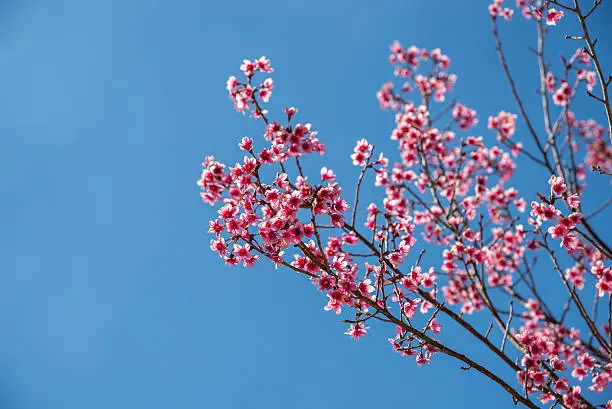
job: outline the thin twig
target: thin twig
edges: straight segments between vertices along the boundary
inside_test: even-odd
[[[513,300],[510,300],[509,305],[509,313],[508,318],[505,329],[502,341],[501,348],[500,348],[503,353],[510,326],[513,316]]]
[[[592,9],[585,15],[583,15],[578,0],[573,0],[574,5],[574,9],[572,10],[578,19],[584,35],[584,39],[587,45],[587,52],[594,64],[595,68],[602,90],[602,98],[597,97],[590,93],[590,96],[600,101],[604,105],[608,121],[608,133],[612,143],[612,108],[608,91],[608,86],[610,83],[605,78],[605,76],[595,48],[596,41],[592,40],[590,35],[586,20],[595,10],[601,2],[601,0],[596,1]]]
[[[606,207],[610,205],[612,202],[612,198],[610,198],[605,202],[598,208],[589,214],[588,216],[584,217],[584,220],[588,220],[595,216],[601,212],[606,209]]]
[[[513,78],[509,70],[498,33],[496,19],[492,17],[492,27],[493,33],[496,43],[496,47],[503,69],[505,73],[518,106],[530,132],[538,148],[541,153],[548,168],[552,170],[545,151],[539,138],[527,114],[514,82]]]

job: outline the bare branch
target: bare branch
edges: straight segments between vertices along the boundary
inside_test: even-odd
[[[588,220],[592,218],[598,214],[602,211],[608,206],[612,203],[612,198],[608,198],[601,206],[592,212],[587,216],[583,219],[586,220]]]
[[[510,326],[513,316],[513,302],[512,299],[509,303],[509,311],[508,318],[505,329],[500,349],[503,353]]]
[[[583,36],[586,43],[586,49],[594,64],[595,68],[602,90],[602,96],[601,98],[594,96],[590,91],[588,95],[603,103],[606,113],[608,121],[608,131],[609,137],[612,143],[612,108],[608,91],[609,80],[606,80],[600,61],[596,52],[595,47],[597,40],[592,41],[586,20],[595,10],[601,3],[601,0],[597,0],[591,10],[586,15],[582,13],[578,0],[573,0],[574,8],[568,10],[573,12],[577,17],[583,32]],[[556,1],[555,4],[559,5]]]

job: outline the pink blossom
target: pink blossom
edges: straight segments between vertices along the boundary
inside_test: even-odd
[[[562,18],[564,14],[564,12],[560,10],[557,10],[553,8],[549,8],[547,12],[546,23],[547,25],[551,26],[555,26]]]
[[[442,325],[437,322],[436,318],[435,318],[433,319],[432,319],[429,325],[429,329],[434,333],[436,334],[440,334],[442,327]]]
[[[566,189],[567,188],[565,183],[563,177],[558,177],[554,175],[552,175],[549,179],[548,183],[551,187],[551,194],[558,196],[562,196]]]
[[[329,169],[326,167],[322,167],[320,171],[321,176],[321,180],[326,181],[332,181],[335,179],[335,175],[333,171],[334,170]]]
[[[568,207],[575,209],[579,207],[580,205],[580,198],[578,194],[574,194],[572,195],[567,197],[566,200]]]
[[[612,272],[605,248],[589,230],[593,224],[580,210],[583,202],[591,165],[606,171],[612,168],[612,151],[605,126],[581,118],[569,109],[580,96],[567,81],[593,88],[597,82],[585,52],[576,52],[561,77],[555,78],[549,66],[542,84],[560,110],[554,131],[546,130],[542,148],[526,142],[523,149],[524,127],[517,133],[517,115],[503,111],[488,117],[487,125],[498,137],[493,138],[466,131],[479,123],[477,112],[461,103],[441,104],[452,93],[457,77],[448,71],[451,59],[438,48],[404,47],[398,42],[392,43],[389,58],[396,81],[384,83],[376,95],[382,108],[394,112],[394,124],[389,136],[397,151],[396,161],[388,154],[373,155],[374,146],[365,139],[358,140],[350,156],[365,192],[381,196],[371,203],[361,201],[353,183],[347,195],[328,163],[308,162],[311,154],[325,154],[325,146],[312,124],[298,121],[296,107],[285,108],[278,119],[262,107],[270,100],[274,86],[273,78],[259,79],[259,74],[272,72],[269,59],[243,60],[241,80],[231,76],[225,86],[235,109],[263,123],[260,138],[243,137],[238,146],[242,151],[234,166],[226,166],[211,156],[205,158],[197,184],[203,201],[216,206],[216,217],[209,222],[210,247],[229,266],[251,267],[265,259],[305,276],[321,293],[324,310],[355,315],[346,334],[356,339],[367,334],[366,320],[379,318],[401,324],[390,344],[402,356],[414,357],[418,366],[429,364],[434,353],[447,351],[429,338],[441,334],[441,320],[450,318],[472,334],[473,316],[507,319],[507,298],[514,299],[510,349],[516,342],[520,368],[516,373],[520,391],[535,402],[551,402],[561,397],[560,406],[579,409],[583,395],[578,385],[581,380],[595,393],[605,392],[611,380],[611,370],[599,334],[588,325],[571,323],[582,315],[572,313],[564,319],[535,290],[532,275],[549,268],[560,272],[576,298],[595,291],[600,297],[612,294]],[[558,23],[564,14],[534,1],[516,1],[524,16]],[[513,182],[514,173],[526,170],[533,179],[529,215],[523,215],[527,203]],[[488,8],[495,25],[500,17],[510,20],[514,10],[495,0]],[[548,176],[521,164],[530,159],[548,170],[562,168],[548,179],[550,191],[538,191]],[[546,140],[557,136],[569,139],[560,148]],[[610,329],[599,320],[595,325],[607,339]],[[553,264],[534,266],[535,257]],[[435,340],[446,346],[445,336]],[[426,269],[414,264],[431,263]],[[427,247],[426,257],[419,250]]]
[[[355,339],[359,339],[361,337],[366,335],[367,333],[367,329],[369,329],[369,327],[365,327],[362,323],[355,323],[357,324],[352,324],[349,328],[349,330],[345,333]]]
[[[360,139],[357,143],[354,149],[354,153],[350,156],[353,161],[353,165],[358,166],[364,166],[371,155],[372,147],[365,139]]]
[[[496,117],[490,116],[488,120],[488,129],[498,129],[498,139],[502,142],[508,139],[515,133],[516,125],[516,120],[517,116],[514,114],[507,113],[501,110]]]
[[[573,93],[573,89],[566,81],[562,81],[560,86],[553,94],[553,102],[557,105],[564,106],[568,105],[570,98]]]
[[[423,366],[431,363],[431,361],[428,355],[429,354],[419,354],[416,358],[416,362],[418,366]]]

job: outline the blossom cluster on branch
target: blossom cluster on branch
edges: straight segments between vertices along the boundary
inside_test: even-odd
[[[310,123],[296,122],[297,109],[289,106],[277,121],[263,107],[272,96],[273,80],[255,81],[259,73],[272,73],[271,61],[264,57],[241,64],[244,80],[231,76],[226,85],[235,109],[263,122],[263,138],[254,140],[245,136],[238,145],[245,156],[231,167],[210,156],[205,159],[199,184],[203,201],[218,206],[218,217],[210,222],[211,248],[229,265],[252,266],[262,258],[306,276],[326,298],[325,309],[346,316],[347,334],[356,339],[367,335],[369,320],[391,323],[395,328],[389,339],[392,348],[404,357],[412,357],[418,366],[430,364],[435,353],[447,354],[501,386],[515,401],[533,409],[547,403],[570,409],[603,407],[612,409],[612,403],[600,397],[612,381],[612,284],[611,251],[583,211],[587,176],[606,177],[589,171],[594,168],[605,174],[612,170],[612,146],[607,142],[607,130],[592,119],[578,120],[571,109],[583,87],[590,92],[603,85],[597,83],[593,51],[577,50],[556,75],[544,62],[543,45],[546,26],[555,26],[569,14],[546,3],[522,0],[515,1],[523,16],[534,21],[538,31],[538,57],[545,130],[537,133],[517,91],[502,48],[497,25],[499,17],[510,21],[514,10],[497,0],[488,6],[498,53],[519,109],[517,113],[500,111],[487,117],[488,136],[473,135],[479,120],[476,110],[449,98],[458,78],[449,71],[451,59],[440,50],[392,43],[389,56],[396,80],[385,83],[376,95],[382,109],[394,112],[396,124],[389,137],[397,143],[398,159],[392,162],[365,139],[358,140],[349,156],[359,173],[351,205],[333,170],[324,166],[313,180],[301,164],[310,154],[325,154],[325,146]],[[517,380],[508,380],[457,349],[444,335],[444,322],[454,322],[516,374]],[[518,161],[531,161],[541,169],[541,178],[549,188],[527,202],[512,183]],[[553,271],[567,291],[566,309],[555,313],[542,296],[538,279],[543,269]],[[377,201],[360,205],[361,188],[370,174],[382,197]],[[424,266],[418,241],[438,250],[438,262]],[[487,314],[492,324],[486,332],[470,324],[471,314]],[[525,120],[532,142],[517,134],[517,122]],[[596,294],[593,309],[586,309],[588,289]],[[547,256],[549,265],[535,267],[535,255]],[[490,331],[495,325],[502,344],[494,342]],[[550,100],[559,111],[554,119]],[[538,151],[526,150],[528,144]]]

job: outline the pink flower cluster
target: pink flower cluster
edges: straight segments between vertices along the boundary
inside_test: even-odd
[[[612,295],[612,267],[604,265],[601,260],[595,263],[591,268],[591,272],[597,279],[596,289],[597,289],[599,297],[603,297],[605,294]]]
[[[465,130],[470,127],[475,126],[478,122],[476,111],[465,106],[461,104],[456,104],[452,112],[453,119],[457,121],[460,129]]]
[[[585,161],[590,167],[602,169],[605,172],[612,173],[612,147],[602,136],[596,136],[591,139],[587,146],[587,152]]]
[[[527,304],[528,310],[522,315],[523,325],[515,335],[517,339],[526,352],[521,361],[521,365],[524,369],[517,373],[518,382],[525,386],[527,393],[532,394],[540,392],[543,386],[551,385],[549,390],[540,393],[540,402],[546,403],[556,400],[556,395],[561,395],[564,407],[572,409],[579,409],[583,407],[580,394],[581,386],[570,386],[570,375],[577,383],[590,376],[591,384],[588,389],[594,392],[600,393],[604,391],[612,380],[612,366],[610,362],[602,364],[599,359],[591,354],[587,346],[582,340],[579,329],[569,329],[564,325],[556,323],[551,323],[537,301],[528,300]]]
[[[574,112],[567,111],[567,125],[571,134],[575,135],[575,140],[582,142],[586,145],[585,164],[592,168],[600,169],[605,172],[612,173],[612,147],[607,141],[608,136],[605,128],[593,120],[576,120]],[[583,181],[586,177],[585,165],[581,163],[577,165],[577,177],[579,181]],[[576,148],[576,142],[572,145]],[[580,189],[585,188],[581,184]]]
[[[264,163],[271,164],[277,162],[284,163],[290,158],[312,153],[314,152],[323,155],[325,152],[325,146],[318,138],[318,133],[311,130],[311,124],[297,124],[293,126],[285,127],[274,121],[267,125],[264,137],[267,141],[271,143],[269,147],[262,149],[258,156],[260,161]],[[291,109],[287,109],[289,119],[293,115]]]
[[[511,20],[514,10],[506,7],[502,7],[504,0],[494,0],[492,4],[490,4],[488,8],[490,15],[494,18],[502,16],[507,21]]]
[[[559,87],[553,94],[553,102],[557,105],[563,106],[567,105],[573,93],[573,87],[566,82],[562,80]]]
[[[370,157],[372,153],[373,146],[367,142],[368,141],[364,139],[362,139],[357,142],[355,147],[354,152],[351,156],[352,162],[353,160],[353,165],[358,166],[365,166],[367,161]]]
[[[575,229],[581,222],[582,214],[579,212],[574,212],[565,217],[562,216],[562,212],[554,206],[555,199],[566,197],[566,201],[571,210],[579,207],[580,199],[578,195],[566,196],[567,187],[563,178],[553,175],[549,180],[552,200],[548,203],[543,203],[535,201],[531,203],[531,215],[535,219],[530,219],[529,223],[535,226],[539,226],[545,221],[556,221],[555,225],[549,227],[547,231],[553,239],[561,239],[560,246],[564,247],[571,253],[576,251],[584,247],[576,234]]]
[[[515,0],[516,7],[521,9],[521,14],[524,18],[540,20],[544,19],[544,14],[546,14],[545,20],[547,25],[554,26],[561,21],[564,15],[564,11],[551,8],[548,1],[528,0]],[[489,13],[492,18],[502,17],[507,21],[511,20],[514,10],[507,7],[503,7],[504,0],[493,0],[493,3],[489,5]]]
[[[512,137],[515,132],[516,128],[516,121],[517,115],[515,114],[508,113],[504,111],[500,111],[496,117],[490,116],[488,120],[488,125],[487,125],[489,129],[496,129],[498,132],[498,139],[501,143],[505,141]]]
[[[456,75],[445,72],[450,66],[450,58],[446,55],[438,48],[430,50],[422,49],[412,46],[408,48],[403,48],[401,44],[396,41],[391,47],[390,61],[395,67],[394,71],[396,76],[407,79],[402,85],[400,94],[394,96],[393,89],[393,83],[389,82],[383,85],[381,89],[376,95],[383,109],[391,108],[397,110],[402,104],[401,94],[411,92],[415,87],[424,96],[429,98],[433,95],[435,101],[441,102],[445,100],[445,95],[451,91],[456,81]],[[431,60],[433,73],[427,76],[414,74],[421,64]],[[412,84],[408,79],[412,78]]]
[[[257,86],[253,86],[252,79],[256,72],[272,73],[273,69],[270,64],[270,60],[263,56],[253,62],[245,59],[240,67],[247,79],[247,83],[241,83],[236,77],[231,76],[226,83],[226,87],[233,102],[236,110],[243,113],[251,108],[251,105],[254,101],[253,96],[257,94],[263,102],[268,102],[272,94],[273,82],[271,78],[265,79],[262,83]],[[257,116],[261,114],[258,109],[255,113]]]
[[[580,382],[589,380],[591,392],[603,392],[612,380],[612,367],[604,349],[596,347],[579,332],[557,320],[535,291],[528,251],[546,250],[557,263],[549,242],[557,239],[572,267],[553,265],[573,294],[593,283],[599,297],[612,294],[612,268],[606,265],[605,251],[581,237],[586,220],[581,211],[584,167],[575,166],[575,179],[565,179],[563,172],[548,179],[549,193],[532,202],[527,225],[520,222],[527,203],[509,183],[516,169],[515,157],[522,153],[522,144],[510,142],[516,130],[517,115],[503,111],[488,117],[488,129],[495,130],[500,146],[466,132],[478,124],[477,111],[454,101],[436,115],[434,105],[444,101],[455,85],[456,76],[447,72],[451,60],[438,49],[406,48],[396,41],[391,47],[390,60],[399,83],[386,82],[377,94],[381,107],[395,112],[395,125],[390,138],[397,143],[399,160],[391,165],[383,153],[374,159],[374,146],[365,139],[358,140],[350,155],[353,165],[362,168],[356,189],[355,208],[366,172],[375,176],[373,183],[385,192],[380,202],[370,202],[363,216],[356,207],[348,218],[349,206],[333,170],[323,166],[315,180],[309,180],[302,162],[311,153],[325,154],[325,147],[310,124],[292,123],[296,108],[285,108],[286,121],[270,120],[260,104],[269,100],[273,86],[272,78],[253,86],[256,73],[272,73],[270,61],[263,57],[255,61],[245,60],[241,67],[245,82],[231,76],[226,87],[238,112],[250,111],[266,125],[260,142],[246,137],[238,144],[245,156],[233,166],[226,166],[210,156],[205,159],[199,184],[203,201],[219,205],[216,219],[209,222],[210,246],[228,265],[252,266],[263,256],[275,264],[308,276],[313,285],[327,297],[324,310],[352,314],[346,334],[357,340],[369,333],[368,320],[377,318],[396,324],[397,332],[389,342],[400,355],[414,358],[418,366],[429,364],[434,354],[445,351],[439,338],[443,320],[451,318],[468,329],[472,328],[463,317],[488,309],[499,324],[502,315],[520,318],[522,325],[517,331],[508,326],[505,336],[516,345],[521,363],[513,366],[526,397],[538,393],[541,403],[555,400],[570,409],[581,409],[583,397]],[[575,88],[548,72],[544,84],[556,104],[564,107],[565,130],[577,140],[567,142],[572,149],[578,142],[587,144],[586,163],[592,166],[611,167],[612,149],[604,142],[605,130],[593,122],[576,120],[569,108]],[[421,266],[421,255],[410,269],[405,268],[420,237],[441,258],[425,271]],[[542,19],[545,8],[549,26],[558,23],[564,13],[521,0],[516,3],[531,17]],[[510,19],[513,11],[496,0],[488,7],[492,17]],[[494,306],[497,296],[513,298],[521,312],[499,310]],[[581,67],[576,69],[576,79],[594,85],[593,75]],[[441,129],[436,121],[450,113],[449,124]],[[578,53],[574,58],[579,65],[590,62]],[[526,287],[534,296],[522,296],[516,291]],[[411,92],[417,93],[418,104],[408,99]]]
[[[553,8],[549,8],[547,11],[546,22],[546,24],[550,26],[554,26],[558,23],[560,22],[564,15],[564,12],[560,10],[557,10]]]

